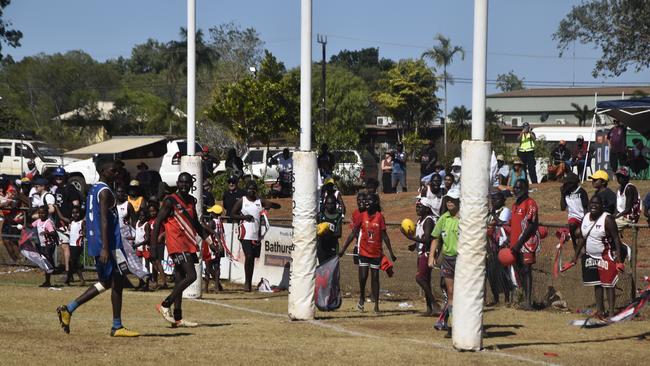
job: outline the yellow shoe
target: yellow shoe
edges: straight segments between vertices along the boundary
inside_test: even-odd
[[[128,330],[126,327],[122,327],[118,329],[111,329],[111,337],[136,337],[140,336],[140,333],[134,331]]]
[[[66,334],[70,334],[71,313],[70,313],[65,305],[62,305],[57,308],[58,319],[63,330]]]

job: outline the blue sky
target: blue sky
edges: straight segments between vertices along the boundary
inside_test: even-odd
[[[182,0],[58,0],[14,0],[5,11],[5,19],[12,21],[15,27],[25,34],[19,49],[2,49],[17,59],[40,52],[51,53],[80,49],[101,60],[123,56],[128,57],[132,46],[152,38],[164,41],[178,38],[179,27],[186,25],[186,2]],[[433,44],[432,38],[437,33],[443,33],[468,51],[465,60],[456,60],[449,70],[453,76],[471,79],[473,0],[444,1],[440,0],[313,0],[313,32],[328,35],[328,57],[342,49],[358,49],[366,47],[379,47],[381,57],[394,59],[415,58]],[[559,58],[555,43],[551,37],[560,21],[577,0],[491,0],[489,12],[488,58],[488,79],[496,79],[497,75],[512,70],[527,81],[600,82],[623,84],[627,82],[650,82],[650,72],[646,70],[639,73],[629,72],[618,78],[594,79],[590,74],[599,52],[577,43],[575,64],[570,51],[564,58]],[[298,66],[300,51],[300,0],[261,0],[239,1],[197,0],[197,25],[203,29],[230,21],[257,29],[267,48],[290,67]],[[471,105],[471,84],[459,82],[449,88],[449,105]],[[320,60],[320,46],[314,42],[314,60]],[[494,85],[488,85],[488,93],[495,92]]]

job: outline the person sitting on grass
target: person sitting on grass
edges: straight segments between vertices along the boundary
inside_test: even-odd
[[[574,251],[577,248],[576,233],[581,225],[582,219],[587,211],[589,201],[587,192],[580,186],[580,178],[573,173],[568,172],[563,184],[560,189],[561,194],[560,209],[563,211],[567,211],[568,217],[568,225],[573,245]]]
[[[512,190],[514,186],[517,181],[522,179],[527,180],[526,170],[524,168],[524,164],[519,158],[515,158],[512,164],[512,168],[510,172],[510,176],[508,180],[508,187]]]
[[[434,328],[438,330],[447,330],[445,338],[451,338],[450,318],[453,312],[454,278],[457,253],[457,244],[459,236],[459,226],[460,192],[457,190],[452,190],[447,193],[445,202],[447,210],[439,219],[436,224],[431,235],[437,241],[429,256],[428,263],[429,268],[440,265],[441,276],[444,278],[447,296],[447,304],[443,311],[442,321],[435,324]]]
[[[597,309],[595,318],[603,322],[607,316],[613,316],[615,309],[615,287],[619,278],[617,273],[625,271],[622,254],[622,246],[616,222],[610,214],[604,211],[602,199],[598,196],[593,196],[589,203],[589,212],[584,216],[579,233],[582,237],[573,260],[569,266],[576,265],[583,247],[585,245],[585,253],[582,257],[582,269],[583,285],[588,286],[593,286]],[[605,314],[603,294],[605,290],[610,310]]]
[[[539,248],[539,236],[537,235],[538,223],[538,208],[537,203],[533,199],[529,197],[529,185],[527,180],[523,179],[518,179],[515,184],[513,190],[515,201],[512,206],[511,210],[512,214],[510,222],[511,231],[510,236],[510,247],[513,254],[517,259],[516,267],[521,281],[524,292],[525,303],[519,306],[521,310],[533,310],[532,295],[533,288],[532,270],[532,266],[536,261],[536,253]]]
[[[339,258],[343,256],[348,246],[355,237],[359,234],[359,279],[360,293],[359,301],[356,307],[357,311],[363,312],[365,300],[365,288],[370,269],[371,277],[371,282],[372,298],[374,301],[374,312],[379,313],[379,271],[383,254],[382,247],[382,241],[386,246],[393,262],[398,259],[394,254],[391,246],[390,239],[386,231],[386,227],[384,217],[379,210],[380,205],[378,195],[374,194],[368,194],[366,202],[366,211],[361,214],[360,221],[356,223],[339,254]]]
[[[433,202],[426,198],[420,198],[416,205],[416,213],[418,217],[415,233],[408,233],[400,226],[401,233],[408,239],[414,242],[407,248],[411,251],[416,251],[417,255],[417,269],[415,277],[417,283],[424,292],[427,311],[423,314],[426,316],[431,316],[440,311],[435,302],[431,286],[431,269],[428,265],[428,258],[431,254],[430,253],[432,238],[431,234],[434,228],[436,219],[432,212],[432,208]]]

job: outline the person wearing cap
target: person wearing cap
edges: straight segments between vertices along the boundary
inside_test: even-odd
[[[337,209],[341,211],[342,215],[345,216],[346,211],[346,207],[344,201],[343,201],[341,192],[337,188],[334,179],[330,177],[324,180],[321,190],[321,195],[319,205],[319,211],[323,211],[325,207],[325,202],[328,196],[333,196],[337,204]]]
[[[210,150],[207,145],[203,145],[201,153],[203,173],[203,178],[206,179],[212,177],[214,174],[214,169],[220,164],[220,159],[211,154],[210,155]]]
[[[604,211],[612,215],[616,214],[616,207],[617,199],[616,195],[612,190],[607,187],[609,181],[609,177],[608,173],[604,170],[597,170],[588,178],[592,181],[592,185],[595,189],[594,196],[599,196],[601,199],[602,204],[603,202]]]
[[[237,201],[245,195],[245,191],[239,188],[239,178],[235,175],[231,175],[227,180],[227,189],[223,191],[222,197],[222,201],[226,216],[228,217],[228,222],[232,223],[233,221],[231,217],[232,215],[232,209]]]
[[[527,180],[527,176],[526,171],[524,167],[524,163],[517,157],[514,157],[512,164],[512,168],[509,175],[508,183],[508,187],[512,190],[514,186],[517,181],[522,179]]]
[[[627,160],[627,149],[626,134],[627,128],[618,120],[614,119],[614,126],[607,132],[607,139],[609,146],[610,168],[612,171],[616,171],[619,165],[625,165]]]
[[[397,193],[397,186],[401,184],[401,192],[407,192],[406,175],[406,166],[407,156],[404,151],[402,143],[398,143],[395,151],[392,165],[391,182],[393,191]]]
[[[510,168],[508,164],[505,164],[505,159],[503,154],[498,154],[496,158],[497,160],[497,171],[498,181],[499,179],[498,185],[503,186],[508,184],[508,180],[510,175]]]
[[[615,220],[618,227],[619,231],[628,225],[638,223],[641,211],[641,198],[638,190],[630,181],[630,170],[626,167],[619,167],[615,174],[619,187],[616,193],[617,197],[616,204],[616,211]]]
[[[30,197],[31,201],[31,207],[35,209],[42,206],[47,206],[49,215],[53,215],[56,211],[55,207],[56,201],[55,196],[47,190],[48,181],[44,178],[38,178],[33,181],[33,193]],[[34,213],[33,218],[37,218],[36,213]]]
[[[490,215],[488,219],[487,237],[486,276],[488,280],[493,298],[486,306],[493,306],[499,304],[500,293],[504,293],[504,301],[510,303],[511,301],[510,292],[512,289],[512,283],[510,279],[509,269],[501,264],[498,260],[498,254],[499,250],[509,245],[509,240],[508,233],[511,231],[508,225],[511,215],[511,210],[504,206],[506,198],[503,192],[498,191],[491,193],[491,206]]]
[[[437,152],[434,147],[434,143],[433,140],[429,140],[426,147],[421,150],[420,157],[420,178],[422,178],[433,173],[433,170],[438,158]]]
[[[538,206],[534,199],[529,197],[529,185],[527,179],[520,179],[515,182],[513,189],[513,193],[516,201],[513,204],[511,210],[512,215],[510,221],[510,247],[513,254],[517,259],[516,267],[524,292],[524,298],[525,302],[519,307],[523,310],[532,310],[532,295],[533,289],[532,266],[536,261],[536,254],[540,245],[540,239],[537,232],[538,226]]]
[[[142,209],[145,199],[141,192],[142,191],[141,187],[141,183],[136,179],[130,181],[127,191],[128,196],[127,197],[128,202],[130,203],[134,210],[135,215],[137,218],[137,213]]]
[[[567,175],[560,189],[561,196],[560,205],[561,211],[567,211],[568,219],[568,225],[573,245],[575,251],[577,247],[577,231],[581,226],[583,217],[584,217],[588,210],[589,199],[586,191],[580,185],[580,178],[575,174],[570,172]]]
[[[590,155],[588,151],[588,144],[584,141],[584,137],[582,135],[578,135],[576,141],[576,147],[574,153],[572,157],[572,164],[576,166],[578,171],[578,176],[583,179],[585,164],[589,165],[591,160]]]
[[[57,167],[53,173],[53,183],[50,191],[55,197],[56,203],[60,210],[61,214],[65,217],[71,217],[72,208],[75,206],[80,206],[82,198],[78,190],[71,184],[66,182],[67,175],[63,167]]]
[[[528,122],[523,122],[523,128],[518,137],[519,145],[516,153],[524,164],[524,168],[529,176],[533,184],[537,184],[535,152],[535,144],[536,136],[531,130]]]
[[[558,146],[554,148],[551,154],[552,165],[548,168],[550,175],[556,178],[563,178],[568,168],[572,167],[571,166],[571,154],[569,150],[566,146],[566,140],[560,140]]]
[[[459,226],[460,192],[456,190],[450,190],[446,196],[446,211],[437,221],[431,235],[436,240],[435,245],[432,249],[428,259],[428,265],[431,269],[436,265],[440,265],[440,272],[445,281],[445,285],[447,293],[447,304],[443,311],[444,315],[439,323],[436,323],[435,328],[439,330],[447,330],[446,338],[451,337],[451,328],[449,318],[453,315],[454,284],[454,280],[457,251],[457,246],[459,235]]]
[[[431,316],[440,311],[437,307],[432,291],[431,284],[431,269],[428,265],[431,247],[432,238],[431,234],[435,226],[436,217],[432,213],[434,202],[425,197],[420,197],[416,204],[416,213],[418,217],[416,228],[414,233],[408,233],[400,226],[401,233],[409,240],[413,242],[408,248],[411,251],[415,251],[417,255],[417,269],[415,277],[417,283],[423,291],[425,296],[426,308],[425,316]],[[439,175],[436,179],[440,180]]]
[[[201,249],[202,253],[202,258],[205,264],[206,273],[205,277],[205,292],[209,294],[209,282],[211,277],[214,282],[214,294],[224,290],[220,282],[220,266],[221,258],[225,256],[225,232],[221,216],[224,212],[223,207],[217,204],[213,204],[206,209],[207,214],[202,217],[202,224],[204,228],[210,235],[212,239],[212,244],[208,245],[203,245]]]

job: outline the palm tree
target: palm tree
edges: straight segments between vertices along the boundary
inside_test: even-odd
[[[453,85],[453,78],[447,72],[447,66],[450,65],[454,57],[457,53],[461,55],[461,60],[463,60],[465,56],[465,52],[463,48],[459,46],[452,46],[449,38],[448,38],[441,34],[437,34],[433,39],[439,43],[434,47],[424,52],[421,57],[424,58],[428,58],[443,68],[443,73],[442,75],[444,83],[444,110],[445,116],[444,123],[444,149],[445,157],[447,154],[447,117],[448,119],[447,110],[447,83]]]
[[[467,127],[466,122],[471,121],[472,116],[471,115],[471,110],[469,110],[463,105],[454,107],[449,115],[448,114],[449,119],[454,121],[454,123],[458,123],[459,127],[463,128]]]
[[[586,104],[582,107],[575,103],[571,103],[571,106],[576,110],[574,116],[578,119],[579,125],[580,126],[584,126],[586,121],[592,118],[594,114],[594,111],[589,109],[589,108]]]

